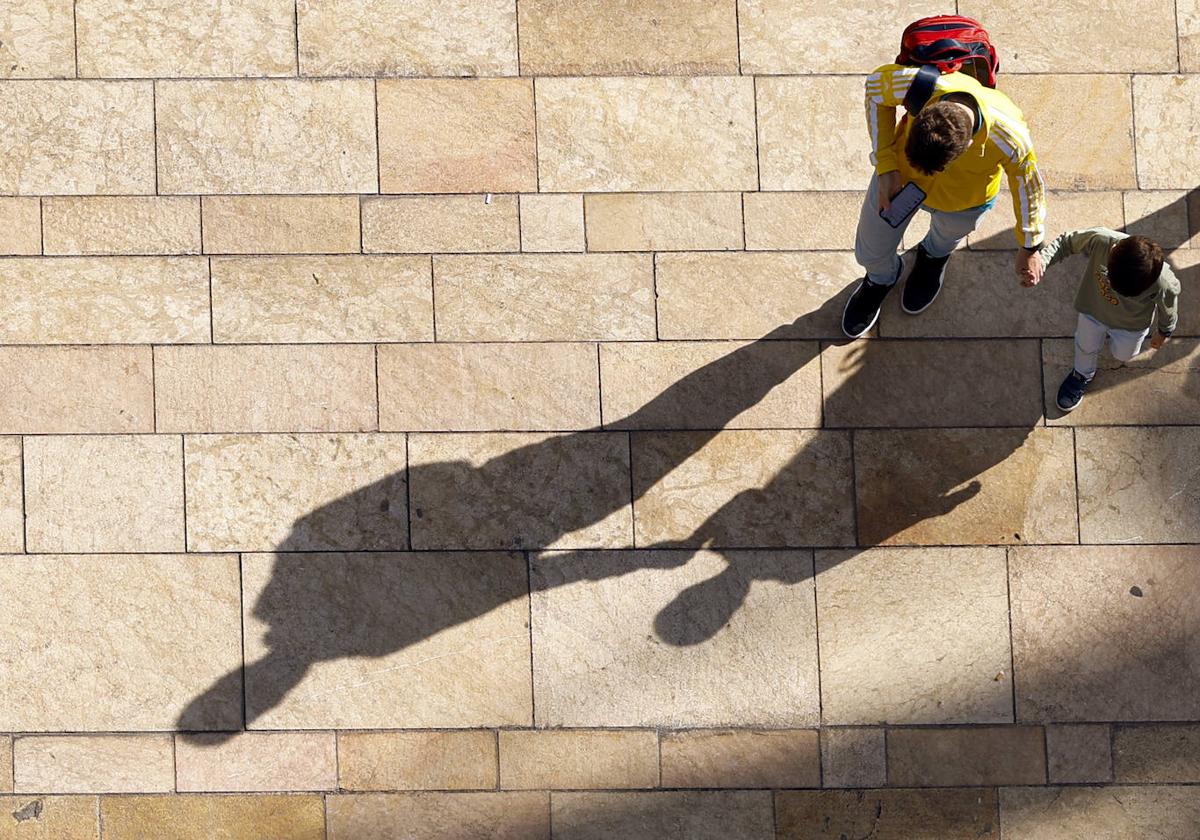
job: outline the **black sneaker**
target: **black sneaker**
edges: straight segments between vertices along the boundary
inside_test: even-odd
[[[1059,409],[1065,413],[1069,413],[1077,407],[1082,401],[1088,386],[1091,380],[1084,377],[1073,369],[1063,381],[1058,391],[1056,402]]]
[[[932,304],[940,292],[943,284],[945,268],[950,256],[938,258],[930,257],[922,245],[918,243],[913,268],[909,273],[902,292],[901,307],[907,314],[914,315],[921,313]]]
[[[859,338],[868,332],[878,319],[883,300],[891,290],[893,286],[874,283],[864,277],[859,286],[847,301],[843,314],[842,329],[846,336],[852,339]]]

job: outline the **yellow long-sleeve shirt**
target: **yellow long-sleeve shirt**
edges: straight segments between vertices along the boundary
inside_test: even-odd
[[[918,69],[890,63],[879,68],[867,78],[865,106],[877,174],[898,171],[904,181],[914,181],[927,195],[924,205],[932,209],[953,212],[977,207],[997,197],[1003,174],[1007,174],[1016,219],[1015,232],[1018,243],[1029,248],[1043,242],[1045,227],[1045,192],[1032,141],[1022,113],[1006,95],[983,85],[966,73],[943,74],[937,82],[929,104],[955,92],[969,94],[977,103],[982,121],[971,146],[941,172],[928,176],[911,165],[904,152],[911,120],[903,118],[897,126],[896,107],[900,106]]]

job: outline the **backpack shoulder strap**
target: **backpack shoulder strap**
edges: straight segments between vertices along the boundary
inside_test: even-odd
[[[916,115],[932,96],[941,73],[937,65],[921,65],[911,83],[903,101],[904,106],[909,113]]]

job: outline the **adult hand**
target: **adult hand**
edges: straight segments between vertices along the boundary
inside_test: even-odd
[[[1039,252],[1027,250],[1023,248],[1018,250],[1016,260],[1016,272],[1023,287],[1035,287],[1043,277],[1044,266]]]
[[[878,176],[878,202],[880,210],[886,210],[890,208],[891,200],[902,188],[901,177],[899,171],[892,171]]]
[[[1150,344],[1151,348],[1156,350],[1160,348],[1169,340],[1169,336],[1167,336],[1155,331]]]

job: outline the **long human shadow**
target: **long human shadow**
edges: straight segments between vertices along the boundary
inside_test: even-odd
[[[744,412],[818,356],[818,343],[801,337],[837,335],[841,310],[854,283],[819,308],[735,349],[678,380],[632,414],[596,428],[543,438],[475,464],[465,460],[410,460],[408,469],[348,494],[301,517],[277,548],[270,577],[253,608],[254,617],[268,626],[265,656],[225,675],[187,707],[177,721],[181,732],[208,732],[197,740],[211,745],[231,737],[229,710],[245,704],[243,727],[277,707],[316,663],[345,658],[377,658],[392,654],[530,593],[525,576],[488,574],[493,555],[459,555],[457,562],[431,552],[461,550],[534,551],[561,544],[567,552],[606,545],[567,537],[604,529]],[[540,577],[533,589],[683,565],[702,547],[723,554],[726,570],[679,593],[659,614],[654,627],[662,641],[683,647],[713,637],[739,609],[755,580],[799,582],[811,574],[810,566],[785,567],[776,559],[758,559],[730,548],[845,548],[848,556],[880,544],[921,521],[946,514],[980,491],[979,477],[1020,448],[1042,419],[1040,411],[984,447],[963,447],[933,475],[912,487],[883,521],[829,528],[829,519],[848,515],[840,506],[857,504],[853,498],[822,498],[820,437],[805,446],[763,487],[741,491],[688,535],[621,553],[587,552],[587,562],[556,561],[552,582]],[[887,341],[864,340],[855,371],[825,400],[824,413],[844,415],[856,376],[887,350]],[[778,514],[781,500],[799,495],[807,499],[802,510],[791,511],[785,534],[743,544],[739,531]],[[689,430],[658,450],[652,465],[630,463],[631,437],[647,430]],[[420,551],[401,560],[375,551],[403,551],[411,547]],[[1092,396],[1115,382],[1099,378]],[[1158,352],[1181,354],[1178,343]],[[442,567],[422,575],[423,563]],[[1149,368],[1131,368],[1132,375],[1145,375]],[[400,509],[412,525],[401,526]],[[1008,275],[994,282],[1016,282]]]

